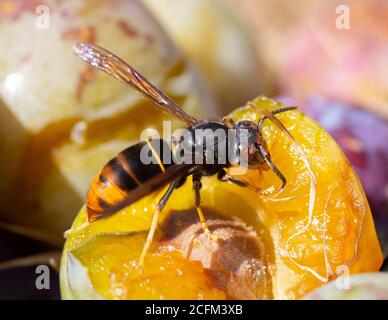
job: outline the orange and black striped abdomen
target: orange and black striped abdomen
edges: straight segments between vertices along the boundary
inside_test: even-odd
[[[136,201],[140,198],[173,180],[177,175],[177,170],[170,170],[175,167],[171,150],[168,144],[163,140],[155,139],[149,142],[141,142],[131,146],[121,152],[104,166],[99,175],[96,176],[89,189],[86,201],[89,222],[94,221],[102,217],[120,202],[126,200],[128,205]],[[144,188],[145,183],[151,184]],[[155,178],[161,175],[161,179]]]

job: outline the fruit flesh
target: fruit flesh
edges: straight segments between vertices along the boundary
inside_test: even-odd
[[[81,262],[90,266],[89,271],[92,282],[100,292],[105,292],[104,296],[109,299],[225,299],[224,293],[216,288],[207,277],[202,266],[199,262],[188,261],[177,251],[173,250],[167,246],[161,246],[159,242],[155,241],[145,259],[143,268],[138,267],[137,260],[142,250],[147,233],[143,232],[138,234],[117,236],[113,235],[96,238],[87,245],[75,251],[74,255],[80,258]],[[195,283],[191,279],[196,279]]]
[[[386,142],[388,139],[388,120],[381,117],[374,113],[343,102],[318,96],[308,98],[303,101],[296,101],[295,97],[285,96],[278,99],[292,105],[296,104],[300,106],[302,111],[317,120],[326,129],[339,145],[353,166],[359,177],[362,183],[370,205],[376,227],[377,233],[384,253],[384,257],[388,257],[388,199],[387,194],[388,168],[387,164],[388,160],[388,151]]]
[[[161,226],[141,267],[137,264],[148,232],[136,232],[128,234],[116,234],[95,236],[79,248],[72,251],[72,255],[88,268],[91,281],[98,292],[104,292],[104,296],[110,299],[267,299],[272,297],[271,279],[266,270],[265,258],[260,255],[262,248],[255,233],[240,221],[226,219],[215,214],[206,214],[207,222],[214,235],[223,240],[215,242],[207,236],[198,220],[195,210],[171,212]]]
[[[261,245],[260,259],[265,262],[267,274],[271,279],[271,297],[278,299],[296,299],[335,278],[343,267],[348,268],[350,273],[355,273],[378,270],[382,262],[382,256],[368,205],[360,183],[343,153],[327,133],[312,119],[296,111],[279,114],[278,118],[289,130],[304,151],[317,180],[314,208],[310,217],[308,208],[310,188],[310,177],[300,156],[288,138],[267,121],[264,127],[264,133],[273,161],[284,174],[288,182],[283,192],[273,198],[265,198],[249,190],[218,181],[214,176],[203,180],[202,200],[208,210],[213,210],[224,217],[240,219],[254,230]],[[144,198],[113,216],[94,223],[70,236],[65,247],[65,253],[81,246],[88,239],[99,233],[142,231],[149,227],[152,213],[158,198],[157,193]],[[194,202],[190,181],[174,193],[160,220],[162,223],[172,211],[192,210]],[[279,179],[270,171],[260,172],[252,170],[242,177],[258,187],[265,187],[279,185]],[[257,121],[259,116],[248,108],[240,108],[230,115],[235,121],[245,119]],[[252,102],[257,107],[272,110],[283,106],[263,96]],[[86,219],[84,208],[74,222],[74,227],[81,225]],[[62,292],[66,299],[66,277],[62,275]],[[63,270],[67,269],[65,257],[63,261]],[[194,284],[196,280],[194,275],[191,280]],[[102,289],[102,296],[107,293]]]

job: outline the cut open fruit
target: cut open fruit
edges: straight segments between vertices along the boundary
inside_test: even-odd
[[[151,250],[146,258],[142,272],[136,267],[156,203],[163,190],[144,198],[113,216],[93,223],[69,236],[64,249],[61,272],[61,287],[63,299],[72,299],[82,297],[91,298],[90,288],[96,295],[107,298],[151,299],[160,298],[171,299],[184,298],[189,299],[232,298],[255,299],[297,299],[335,278],[346,269],[350,274],[378,270],[382,262],[382,256],[368,204],[361,185],[349,162],[332,138],[312,119],[298,111],[290,111],[277,115],[279,119],[295,138],[297,144],[266,120],[263,131],[273,161],[288,180],[286,188],[274,197],[264,197],[252,191],[219,181],[214,177],[203,179],[202,204],[211,229],[220,238],[219,242],[209,243],[198,224],[193,212],[194,202],[191,179],[173,194],[161,217],[158,231]],[[270,171],[251,170],[242,177],[261,189],[279,185],[281,181]],[[229,115],[236,121],[244,119],[258,122],[258,115],[252,108],[242,107]],[[264,97],[260,97],[251,103],[259,109],[275,110],[283,105]],[[73,230],[86,222],[86,211],[83,207],[73,225]],[[241,289],[237,294],[231,294],[234,286]],[[317,183],[312,183],[312,176]]]

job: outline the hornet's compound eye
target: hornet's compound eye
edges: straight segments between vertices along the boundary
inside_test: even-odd
[[[266,169],[266,162],[264,158],[264,154],[261,152],[260,145],[264,148],[266,154],[268,153],[266,144],[263,137],[257,129],[257,125],[251,121],[245,120],[237,123],[237,136],[239,156],[239,165],[250,168],[261,168]]]

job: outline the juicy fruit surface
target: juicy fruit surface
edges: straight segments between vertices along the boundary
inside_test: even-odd
[[[273,161],[285,175],[288,182],[283,192],[273,199],[263,199],[263,207],[266,219],[272,219],[271,223],[267,224],[272,238],[277,269],[275,290],[284,298],[297,298],[337,276],[337,268],[348,267],[351,273],[378,270],[382,261],[381,251],[376,235],[369,207],[361,185],[350,164],[339,147],[324,129],[306,115],[295,111],[279,115],[278,118],[292,134],[305,153],[316,179],[316,194],[314,206],[311,215],[308,211],[310,178],[300,156],[288,139],[271,125],[263,129]],[[262,178],[258,179],[257,172],[252,172],[250,180],[268,186],[280,184],[273,172],[263,172]],[[234,113],[237,119],[256,119],[256,114],[243,109]],[[256,101],[261,107],[274,108],[281,107],[270,100],[265,99]]]
[[[288,96],[279,98],[291,105],[299,105],[302,111],[317,120],[330,134],[340,146],[351,163],[359,176],[363,186],[370,205],[379,239],[383,250],[384,256],[388,257],[388,196],[387,192],[388,188],[388,150],[387,146],[388,136],[388,120],[381,117],[374,113],[364,109],[358,108],[353,105],[321,97],[311,97],[303,101],[297,102],[292,98]]]
[[[381,265],[382,257],[368,204],[359,181],[343,153],[329,135],[313,120],[297,111],[290,111],[277,116],[294,137],[305,154],[317,181],[315,199],[310,200],[310,177],[297,149],[287,137],[266,120],[264,133],[273,161],[287,178],[287,186],[281,193],[272,198],[260,196],[256,193],[230,184],[220,182],[214,177],[203,179],[202,199],[205,213],[210,210],[216,212],[225,217],[232,217],[240,219],[254,230],[260,243],[260,255],[265,262],[267,275],[271,278],[272,297],[276,299],[292,299],[299,298],[337,276],[337,271],[344,267],[349,269],[350,273],[377,271]],[[87,240],[100,233],[108,233],[143,231],[149,228],[152,213],[161,192],[144,198],[113,216],[94,223],[70,235],[65,246],[61,274],[61,285],[63,298],[71,298],[67,290],[69,283],[66,255],[76,248],[83,248]],[[164,222],[171,212],[193,209],[193,199],[192,188],[189,182],[175,192],[163,213],[160,222]],[[252,170],[241,177],[258,187],[264,188],[279,185],[279,181],[271,171],[260,172]],[[111,268],[103,269],[98,277],[91,269],[88,273],[95,288],[105,297],[109,297],[110,284],[102,276]],[[244,107],[232,112],[231,117],[235,120],[247,119],[257,121],[259,117],[252,109]],[[272,110],[283,106],[263,96],[252,102],[257,108]],[[105,253],[104,258],[114,265],[120,254],[119,250]],[[87,219],[83,208],[75,221],[73,228],[82,225]],[[83,260],[85,268],[93,267],[89,260]],[[127,259],[128,265],[137,260],[139,256]],[[165,281],[163,277],[155,277],[154,281]],[[191,281],[195,284],[197,275],[193,274]],[[127,270],[123,264],[118,263],[117,267]],[[95,285],[101,280],[104,285]],[[190,259],[185,259],[187,264],[191,263]],[[127,286],[126,290],[136,290]]]
[[[131,235],[114,235],[95,238],[80,249],[74,251],[73,253],[83,264],[88,266],[91,281],[99,292],[105,292],[104,296],[109,299],[222,299],[226,296],[212,284],[200,263],[184,259],[181,253],[166,246],[159,246],[159,242],[155,241],[145,259],[143,269],[138,266],[137,261],[143,248],[147,232]]]

